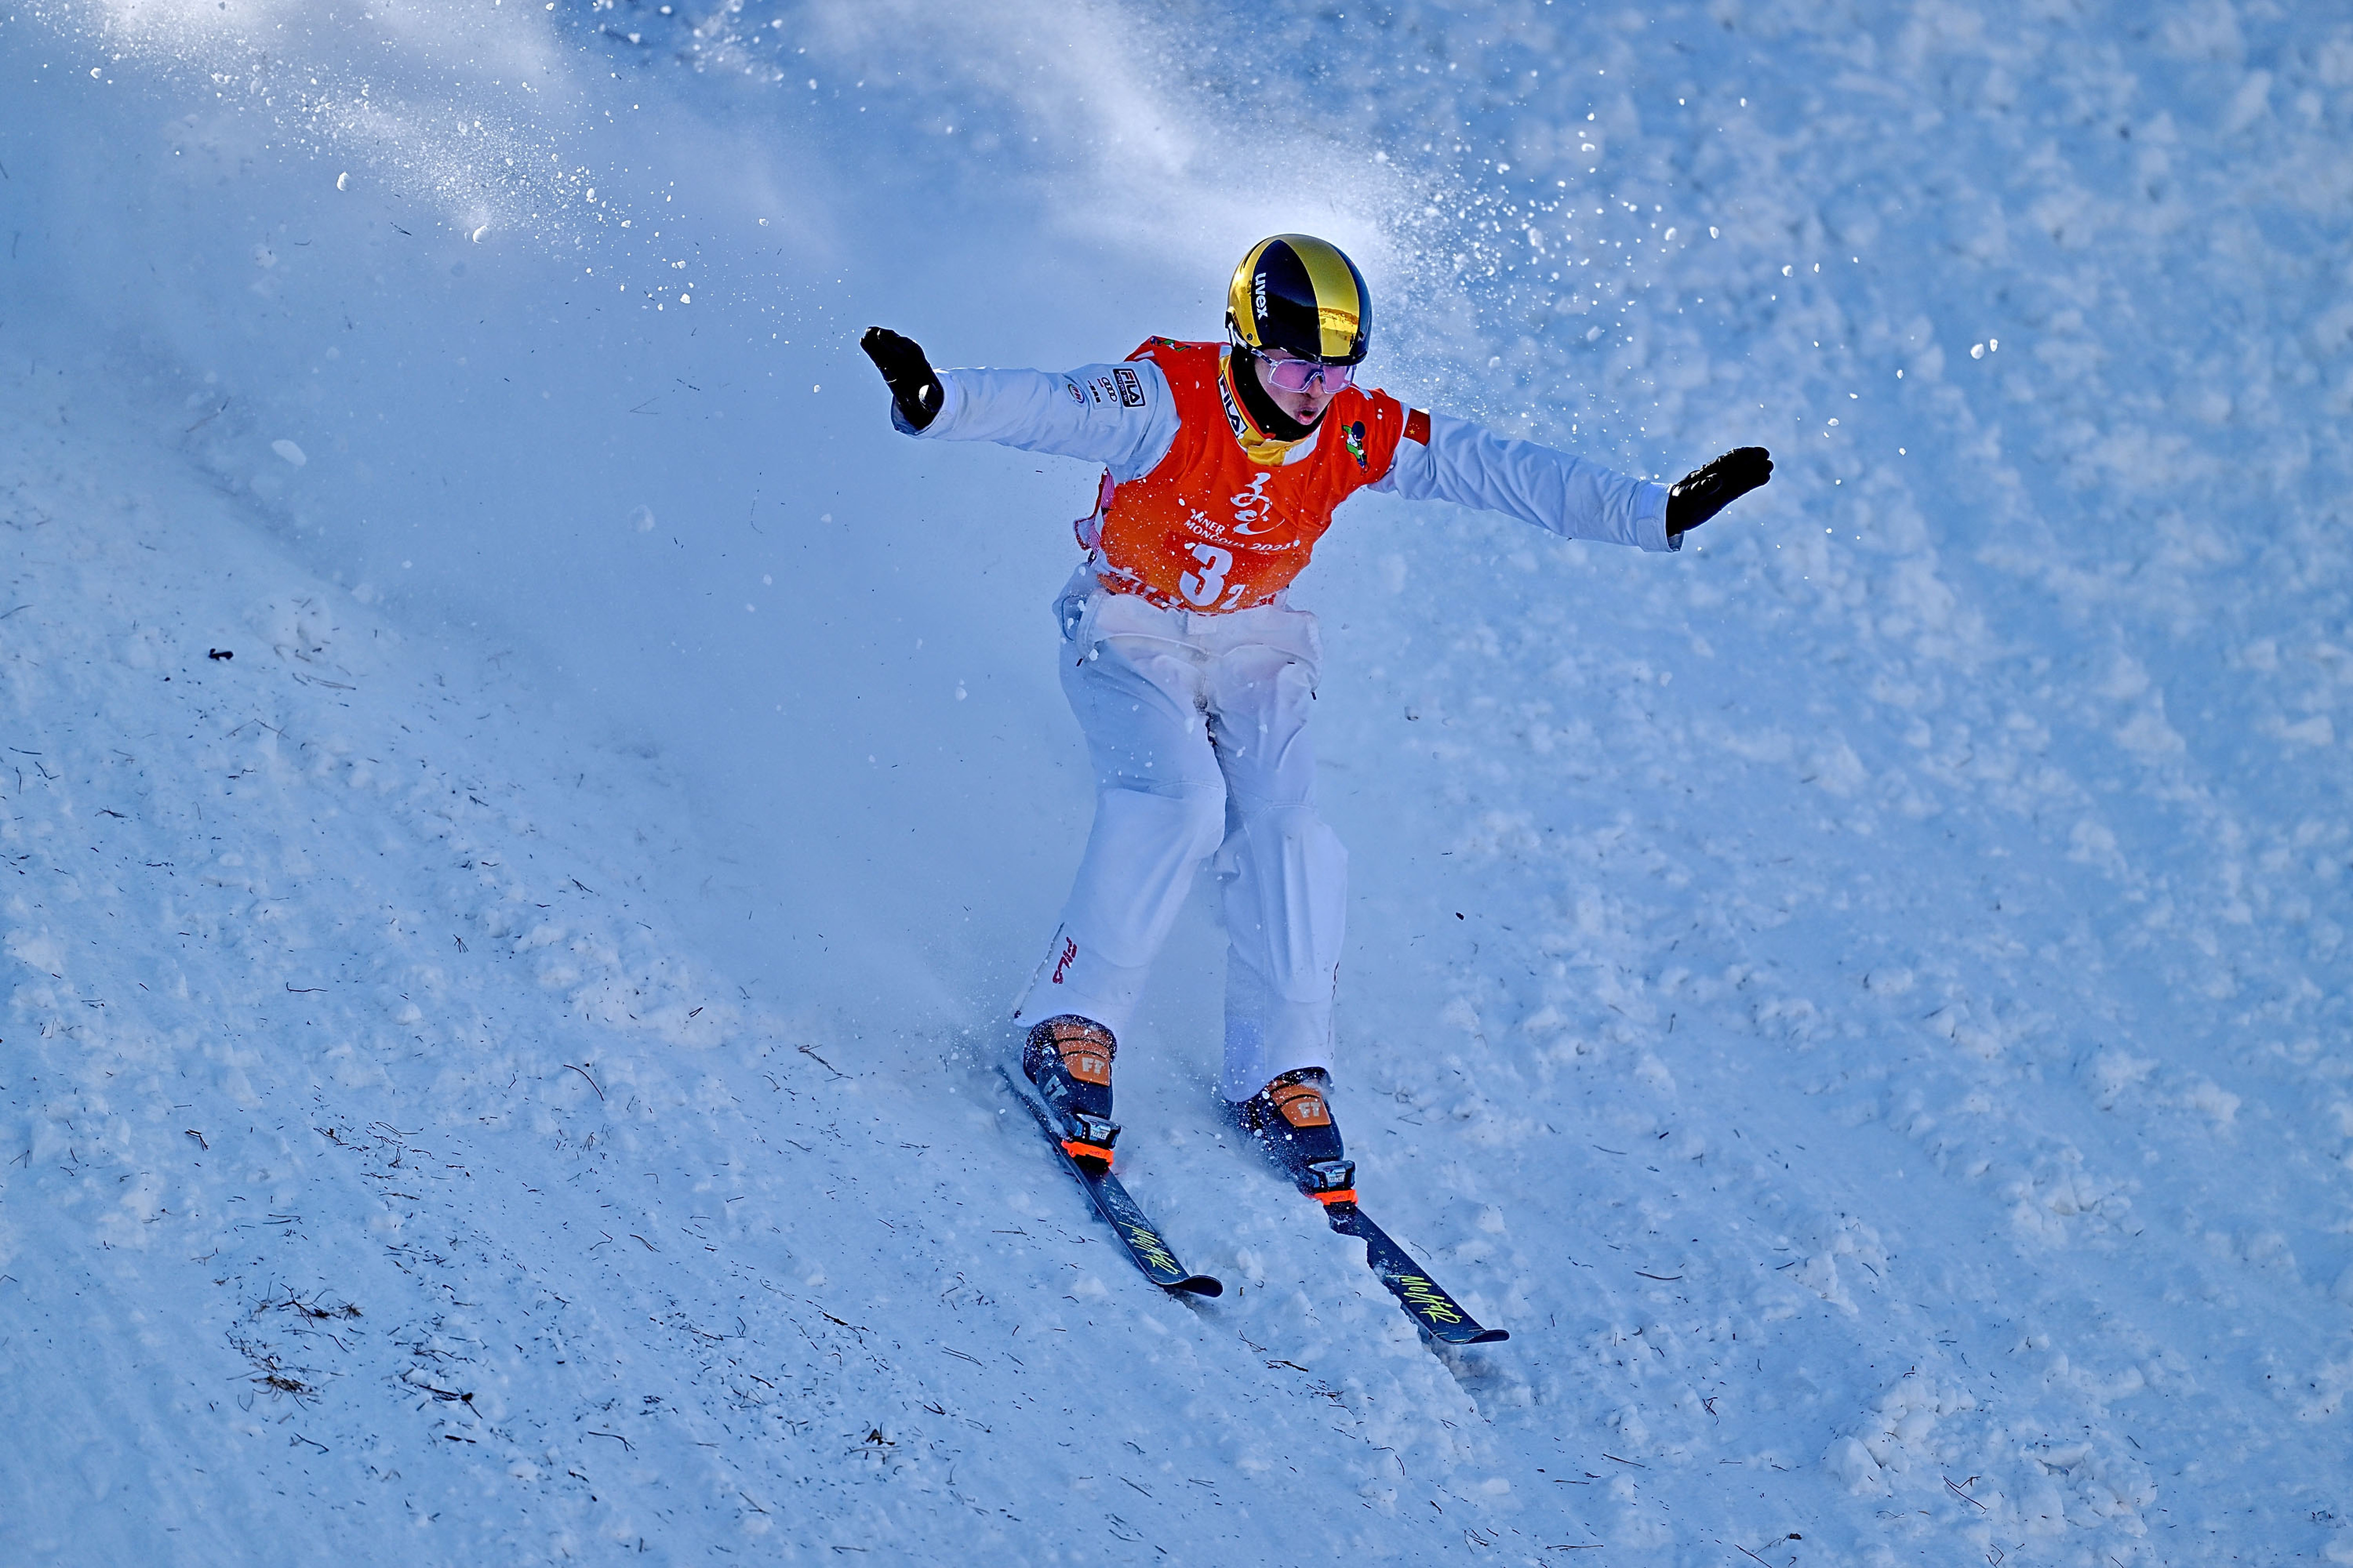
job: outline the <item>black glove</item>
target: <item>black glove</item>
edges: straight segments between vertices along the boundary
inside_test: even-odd
[[[944,390],[920,346],[912,340],[882,327],[871,327],[862,336],[860,346],[877,366],[906,423],[917,431],[926,427],[940,411],[944,398]]]
[[[1664,528],[1670,538],[1704,523],[1731,501],[1769,481],[1773,466],[1767,449],[1750,447],[1733,449],[1689,474],[1670,489]]]

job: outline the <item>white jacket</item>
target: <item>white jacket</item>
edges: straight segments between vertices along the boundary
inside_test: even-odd
[[[1027,370],[968,369],[937,372],[944,395],[942,409],[922,432],[912,430],[893,405],[892,418],[902,431],[926,439],[982,440],[1103,464],[1115,485],[1144,478],[1166,457],[1176,435],[1178,417],[1162,370],[1149,359],[1118,364],[1092,364],[1060,374]],[[1664,551],[1681,549],[1665,532],[1666,485],[1625,477],[1593,462],[1529,441],[1502,437],[1462,419],[1431,412],[1429,444],[1403,440],[1388,473],[1367,488],[1373,491],[1498,511],[1561,535]],[[1303,441],[1293,459],[1308,457],[1314,444]]]

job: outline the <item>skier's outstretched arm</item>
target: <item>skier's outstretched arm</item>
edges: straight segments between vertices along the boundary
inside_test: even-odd
[[[1729,453],[1671,487],[1624,476],[1583,458],[1530,441],[1503,437],[1464,419],[1431,413],[1427,441],[1404,440],[1389,472],[1371,488],[1409,499],[1440,500],[1504,513],[1567,537],[1627,544],[1651,551],[1679,550],[1683,532],[1706,521],[1725,504],[1769,479],[1772,463],[1764,449],[1750,447]]]
[[[934,371],[917,343],[887,329],[872,328],[860,343],[892,393],[892,421],[899,430],[920,438],[992,441],[1023,449],[1103,463],[1121,483],[1148,472],[1171,447],[1179,422],[1162,371],[1149,361],[1085,366],[1066,373],[976,369]]]

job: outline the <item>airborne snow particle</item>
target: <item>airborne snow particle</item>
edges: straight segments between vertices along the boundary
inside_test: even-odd
[[[307,456],[300,446],[290,439],[280,438],[271,443],[272,451],[290,465],[299,468],[307,464]]]
[[[655,520],[649,507],[640,504],[629,514],[631,521],[638,531],[651,531],[655,525]]]

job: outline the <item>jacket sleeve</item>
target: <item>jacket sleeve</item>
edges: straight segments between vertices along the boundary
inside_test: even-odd
[[[1411,500],[1437,500],[1504,513],[1567,537],[1634,545],[1647,551],[1678,550],[1681,536],[1670,541],[1664,528],[1667,486],[1626,477],[1590,461],[1529,441],[1501,437],[1468,421],[1434,413],[1429,415],[1429,440],[1402,440],[1389,471],[1369,489]]]
[[[1148,360],[1119,364],[1092,364],[1061,374],[1026,370],[965,369],[937,372],[943,390],[942,410],[923,430],[913,431],[892,405],[892,422],[902,432],[924,439],[993,441],[1026,450],[1080,458],[1106,465],[1115,483],[1143,478],[1166,455],[1177,432],[1178,417],[1163,371]]]

